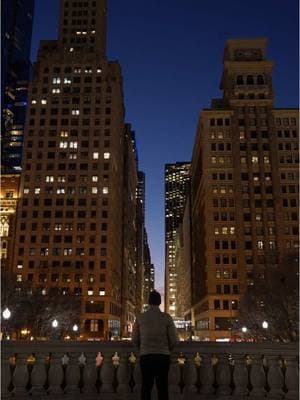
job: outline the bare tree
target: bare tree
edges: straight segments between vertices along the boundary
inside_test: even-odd
[[[259,273],[254,274],[253,286],[249,286],[248,290],[241,299],[240,305],[239,320],[234,328],[240,330],[243,326],[247,327],[247,335],[260,340],[291,342],[299,340],[298,312],[299,302],[299,262],[298,253],[292,252],[284,255],[281,259],[278,265],[267,265],[263,275]]]
[[[11,318],[5,322],[7,328],[16,333],[18,337],[22,328],[26,328],[30,330],[32,336],[37,337],[49,337],[53,336],[53,329],[51,323],[55,318],[59,324],[56,330],[56,337],[61,337],[72,330],[73,325],[79,323],[80,311],[80,297],[73,294],[63,295],[59,288],[55,288],[51,290],[44,296],[40,289],[32,287],[29,282],[17,282],[15,274],[6,273],[2,273],[1,280],[1,300],[2,308],[7,307],[11,310]]]

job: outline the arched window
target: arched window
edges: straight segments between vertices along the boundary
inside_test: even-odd
[[[264,76],[262,75],[258,75],[257,78],[257,84],[259,85],[263,85],[264,83]]]
[[[243,85],[244,84],[243,80],[243,76],[242,75],[238,75],[236,81],[238,85]]]
[[[248,75],[247,78],[247,85],[253,85],[254,83],[253,76],[252,75]]]

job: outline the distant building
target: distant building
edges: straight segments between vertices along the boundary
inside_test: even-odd
[[[0,194],[1,192],[0,200],[1,204],[0,227],[0,251],[1,272],[3,273],[8,270],[11,263],[11,258],[13,251],[13,242],[16,218],[16,212],[19,199],[19,192],[20,174],[2,174],[1,177]]]
[[[191,307],[191,232],[190,209],[190,196],[187,195],[182,222],[176,230],[175,249],[175,268],[177,275],[177,294],[176,298],[177,312],[177,317],[190,321],[192,320]]]
[[[34,0],[5,0],[1,2],[1,36],[2,40],[1,55],[1,169],[2,173],[18,173],[21,169],[25,118],[27,106],[28,84],[31,72],[30,52],[33,20]]]
[[[145,175],[143,171],[138,171],[138,185],[136,191],[136,202],[137,224],[136,235],[137,257],[137,282],[138,282],[136,290],[136,300],[137,312],[141,312],[143,308],[144,296],[143,290],[144,274],[144,238],[146,230],[145,229]]]
[[[154,290],[154,266],[151,262],[150,248],[149,247],[147,233],[145,229],[144,234],[144,241],[143,262],[143,309],[145,309],[148,304],[148,301],[150,292]]]
[[[212,101],[211,107],[202,111],[200,116],[193,153],[191,170],[192,272],[192,301],[196,333],[200,338],[217,339],[232,337],[232,322],[238,315],[240,296],[253,282],[254,274],[263,279],[267,267],[275,270],[279,260],[286,252],[299,247],[298,208],[298,168],[299,160],[298,139],[298,109],[276,109],[273,105],[274,96],[272,82],[272,72],[273,62],[266,59],[266,39],[233,39],[227,41],[224,54],[224,66],[221,83],[223,98]]]
[[[136,284],[134,279],[136,266],[135,253],[136,211],[135,200],[137,180],[135,145],[131,129],[124,122],[124,106],[121,68],[118,61],[108,61],[105,54],[106,34],[106,0],[74,2],[62,0],[59,34],[58,40],[41,42],[29,91],[29,102],[20,193],[21,201],[18,210],[13,262],[12,267],[21,280],[30,282],[44,294],[59,286],[63,294],[74,293],[82,298],[81,333],[85,338],[94,337],[107,338],[111,336],[125,334],[130,331],[136,309]]]
[[[175,250],[176,230],[182,221],[187,193],[187,188],[190,178],[190,162],[177,162],[177,163],[165,165],[165,310],[173,317],[177,316],[177,304],[176,300],[177,290],[177,272],[175,266]]]

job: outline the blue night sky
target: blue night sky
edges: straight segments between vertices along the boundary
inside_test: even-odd
[[[156,268],[156,287],[163,287],[164,273],[164,164],[179,161],[190,160],[191,156],[198,116],[201,109],[210,105],[211,98],[220,97],[219,85],[222,69],[222,59],[225,40],[229,38],[250,37],[267,37],[269,41],[267,54],[268,58],[275,61],[273,79],[276,107],[298,107],[298,73],[299,65],[298,42],[298,0],[253,0],[249,1],[227,0],[206,1],[202,0],[154,0],[150,1],[132,0],[108,0],[108,16],[107,55],[109,59],[119,59],[123,72],[126,115],[126,121],[131,123],[136,133],[140,167],[146,174],[146,225],[148,233],[152,259]],[[32,60],[35,61],[39,40],[56,39],[58,30],[59,0],[35,0],[36,4],[34,19],[32,54]]]

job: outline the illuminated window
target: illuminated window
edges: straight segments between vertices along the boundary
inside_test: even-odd
[[[61,82],[61,81],[60,77],[55,77],[52,79],[52,83],[55,84],[60,84]]]
[[[80,113],[81,112],[77,109],[72,109],[72,113],[71,111],[72,115],[79,115]]]
[[[47,105],[47,100],[46,99],[42,99],[41,102],[41,104],[45,105],[46,103]]]
[[[34,192],[36,194],[40,194],[40,190],[42,190],[38,187],[35,187]]]
[[[52,93],[57,93],[55,94],[60,93],[60,89],[52,89]]]
[[[98,188],[96,187],[92,187],[92,194],[97,194],[98,192]]]
[[[61,131],[60,136],[61,137],[68,137],[68,131]]]
[[[99,152],[94,152],[93,155],[93,159],[99,159]]]
[[[265,164],[269,164],[270,162],[269,157],[268,156],[264,156],[263,159],[263,160]]]
[[[77,149],[78,147],[78,142],[76,141],[71,141],[69,145],[70,148],[74,148]]]
[[[32,100],[31,103],[32,104],[37,104],[37,101],[36,100]]]
[[[68,142],[66,141],[62,141],[59,143],[59,147],[62,148],[67,148],[68,146]]]
[[[252,163],[258,163],[258,156],[252,156],[251,161],[252,159]]]
[[[104,159],[109,159],[110,157],[110,153],[109,152],[105,152],[104,155]]]
[[[16,278],[17,282],[22,282],[22,275],[21,274],[17,274],[17,280]]]
[[[54,176],[46,176],[45,181],[48,182],[54,182]]]
[[[92,176],[92,181],[94,182],[98,182],[98,176]]]
[[[64,80],[64,84],[71,84],[71,79],[70,78],[66,78],[65,76]]]
[[[258,249],[261,249],[261,251],[264,247],[263,241],[258,241],[257,244]]]
[[[93,294],[94,293],[92,288],[89,288],[87,292],[88,296],[92,296]]]
[[[24,188],[23,192],[24,194],[28,194],[29,192],[29,188]]]
[[[62,224],[60,223],[56,223],[54,227],[54,230],[57,231],[61,231],[62,229]]]
[[[235,227],[230,227],[230,234],[234,234],[235,232]]]
[[[102,189],[103,194],[108,194],[109,192],[109,191],[108,187],[103,187],[103,191]]]

